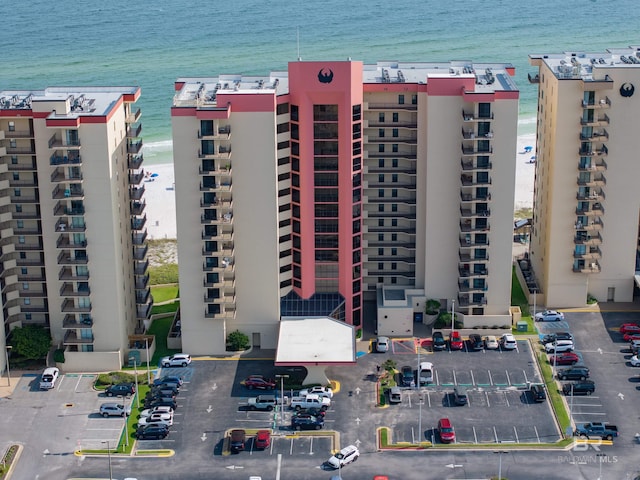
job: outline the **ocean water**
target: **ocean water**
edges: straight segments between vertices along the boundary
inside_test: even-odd
[[[537,88],[527,82],[527,73],[535,70],[528,65],[528,54],[568,51],[601,51],[607,48],[640,45],[640,10],[636,0],[468,0],[461,2],[426,0],[350,0],[288,1],[228,0],[136,1],[126,0],[0,0],[1,44],[0,90],[19,88],[38,89],[55,85],[139,85],[143,89],[139,104],[142,109],[146,160],[152,163],[171,162],[171,133],[170,110],[175,78],[186,76],[211,76],[223,73],[265,74],[272,70],[280,70],[300,56],[303,60],[353,59],[371,63],[377,60],[423,61],[473,60],[512,63],[516,68],[516,81],[521,91],[519,133],[524,134],[534,132]]]

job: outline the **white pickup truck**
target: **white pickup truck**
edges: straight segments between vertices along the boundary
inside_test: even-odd
[[[315,408],[323,411],[328,409],[331,403],[331,399],[327,397],[321,396],[317,394],[309,394],[305,396],[293,397],[290,403],[291,408],[299,411],[304,409]]]

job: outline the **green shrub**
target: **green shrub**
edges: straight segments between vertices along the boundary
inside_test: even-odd
[[[587,296],[587,304],[592,305],[598,303],[597,299],[593,296],[594,295],[589,294]]]
[[[429,299],[426,303],[425,309],[425,313],[428,315],[434,315],[438,314],[440,310],[441,304],[438,300],[433,299]]]
[[[128,373],[122,372],[111,372],[107,373],[98,375],[96,382],[96,387],[106,386],[114,384],[123,383],[135,383],[135,374]],[[139,380],[143,378],[139,373]]]
[[[54,352],[53,358],[56,363],[64,363],[65,361],[64,350],[62,349],[56,349]]]
[[[230,333],[227,337],[227,346],[229,350],[234,351],[246,350],[249,346],[249,339],[247,335],[243,333],[238,330]]]

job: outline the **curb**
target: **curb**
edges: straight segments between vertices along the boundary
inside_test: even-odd
[[[4,476],[4,480],[8,480],[10,479],[17,464],[19,460],[24,447],[22,444],[17,443],[13,443],[9,446],[17,445],[18,449],[12,461],[8,471],[6,472]]]

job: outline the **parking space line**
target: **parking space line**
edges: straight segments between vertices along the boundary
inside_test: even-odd
[[[516,440],[516,443],[520,443],[519,440],[517,432],[516,426],[513,426],[515,436]]]
[[[489,370],[487,370],[489,376],[490,384],[491,385],[493,385],[493,380],[491,375],[491,371]]]
[[[496,443],[498,443],[498,439],[496,427],[494,425],[493,427],[494,435]]]
[[[487,400],[487,406],[490,407],[489,396],[488,397],[488,392],[485,391],[485,395]]]
[[[508,407],[510,406],[508,398],[507,392],[503,392],[507,406]]]
[[[294,442],[294,438],[291,438],[290,441],[290,455],[292,455]]]
[[[309,452],[312,456],[313,454],[313,438],[315,437],[311,436],[310,437],[310,450]]]
[[[535,425],[534,426],[534,430],[539,444],[540,442],[541,444],[541,441],[539,435],[539,434]]]
[[[436,383],[435,381],[436,385],[439,385],[439,381],[438,372],[437,370],[435,371]]]
[[[529,383],[526,372],[523,368],[523,373],[525,381],[525,385],[528,385]]]
[[[511,381],[510,379],[508,370],[505,370],[506,375],[507,379],[507,384],[510,385],[511,385]]]
[[[78,388],[82,379],[82,376],[79,376],[75,386],[74,389],[74,391],[78,392]]]
[[[427,389],[427,397],[429,408],[431,408],[431,404],[429,391]]]
[[[477,435],[475,429],[475,427],[472,427],[474,436],[474,443],[478,443]]]
[[[474,380],[473,370],[470,371],[472,381],[472,385],[475,385],[475,378]]]
[[[452,371],[453,375],[453,384],[456,385],[457,385],[457,381],[456,374],[455,370]]]

